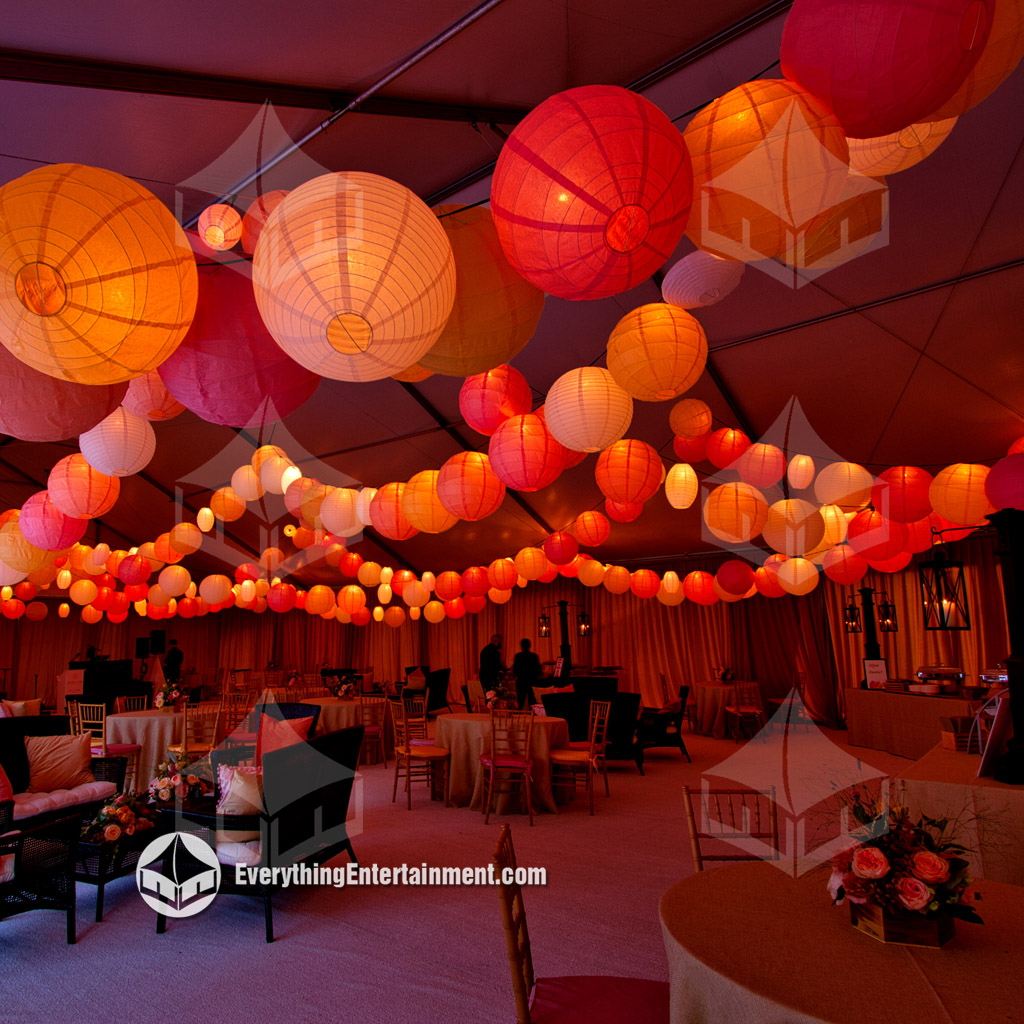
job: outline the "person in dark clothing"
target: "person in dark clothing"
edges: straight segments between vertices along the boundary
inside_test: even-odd
[[[517,704],[520,709],[528,707],[531,697],[532,687],[536,685],[542,673],[542,667],[539,657],[531,649],[531,640],[524,638],[521,642],[521,650],[514,657],[512,668],[516,681]]]
[[[502,635],[495,634],[491,638],[489,643],[482,650],[480,654],[479,671],[479,679],[482,687],[485,692],[499,681],[500,674],[503,669],[501,658]]]
[[[164,671],[165,677],[168,681],[179,682],[181,675],[181,669],[183,661],[183,654],[175,639],[169,640],[169,649],[164,659]]]

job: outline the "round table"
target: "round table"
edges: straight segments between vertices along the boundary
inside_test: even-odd
[[[694,683],[694,696],[696,701],[694,732],[705,735],[710,735],[721,740],[726,734],[726,720],[725,707],[735,699],[735,685],[731,683],[709,682]]]
[[[331,697],[305,698],[299,703],[318,706],[321,708],[316,730],[318,734],[340,730],[361,724],[362,720],[360,702],[356,700]]]
[[[156,772],[156,766],[167,759],[167,746],[180,741],[184,716],[182,712],[150,709],[108,715],[106,719],[106,738],[108,743],[135,743],[141,746],[138,773],[135,784],[136,791],[145,791]]]
[[[456,713],[437,716],[435,744],[450,750],[450,799],[455,806],[468,806],[478,811],[482,809],[484,792],[482,767],[480,757],[489,747],[491,720],[489,714]],[[534,809],[557,813],[551,782],[549,756],[551,749],[566,748],[569,743],[568,724],[564,718],[537,716],[534,721],[529,752],[533,761],[531,790]],[[502,794],[498,800],[498,813],[507,813],[507,803],[515,794]]]
[[[677,883],[663,895],[659,909],[670,974],[672,1024],[719,1024],[726,1021],[762,1024],[885,1024],[911,1020],[918,1024],[983,1024],[1020,1019],[1024,1000],[1024,977],[1019,969],[1019,950],[1024,937],[1024,888],[984,880],[977,885],[985,898],[978,908],[985,925],[956,922],[956,934],[942,949],[930,949],[882,943],[852,928],[847,906],[831,907],[824,869],[796,879],[769,863],[755,862],[711,869]]]

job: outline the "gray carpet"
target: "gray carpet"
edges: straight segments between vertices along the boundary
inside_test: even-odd
[[[276,943],[264,943],[262,905],[242,897],[221,897],[195,918],[170,923],[166,935],[155,935],[155,920],[128,877],[107,887],[105,921],[93,922],[95,889],[79,885],[78,945],[65,946],[63,916],[39,911],[0,923],[0,1020],[26,1024],[71,1018],[80,1024],[113,1020],[159,1022],[215,1021],[224,1024],[342,1021],[379,1024],[500,1024],[516,1017],[496,891],[485,888],[429,888],[291,889],[274,897]],[[611,974],[666,979],[667,970],[657,909],[661,892],[692,870],[680,795],[683,783],[699,786],[701,775],[738,751],[734,743],[685,734],[694,763],[688,766],[674,750],[649,751],[645,779],[628,763],[611,768],[611,799],[599,790],[593,819],[582,794],[559,815],[540,814],[533,829],[518,815],[484,825],[482,816],[467,809],[446,808],[416,792],[412,812],[390,802],[391,769],[371,765],[363,770],[363,832],[353,840],[362,864],[484,865],[491,860],[500,821],[511,820],[520,865],[545,865],[548,887],[526,890],[526,904],[537,974]],[[904,759],[857,749],[878,768],[896,771]],[[844,749],[846,733],[829,733]]]

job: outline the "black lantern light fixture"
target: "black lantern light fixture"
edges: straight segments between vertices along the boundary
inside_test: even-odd
[[[877,606],[879,628],[881,632],[890,633],[898,632],[898,625],[897,612],[895,606],[886,595],[883,600]]]
[[[924,626],[926,630],[971,630],[967,601],[963,563],[948,558],[942,546],[938,545],[933,550],[932,559],[919,563],[919,576],[924,606]]]
[[[577,614],[577,635],[582,638],[589,637],[591,632],[591,623],[590,616],[587,612],[583,611]]]
[[[542,612],[538,618],[538,636],[542,638],[547,638],[551,636],[551,621],[548,615]]]
[[[851,602],[845,606],[844,613],[844,626],[846,634],[854,634],[863,632],[863,626],[861,612],[851,596]]]

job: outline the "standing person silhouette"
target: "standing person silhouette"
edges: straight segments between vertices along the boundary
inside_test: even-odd
[[[166,680],[176,683],[180,682],[182,664],[183,662],[183,653],[178,646],[176,639],[171,639],[169,642],[169,648],[164,659],[164,672]]]
[[[514,656],[512,668],[516,681],[517,704],[520,710],[528,706],[532,689],[543,674],[540,660],[536,653],[531,650],[532,645],[530,639],[524,638],[521,642],[521,650]]]
[[[501,656],[502,635],[496,634],[491,637],[490,642],[481,650],[479,662],[479,678],[481,685],[485,692],[497,684],[503,667]]]

